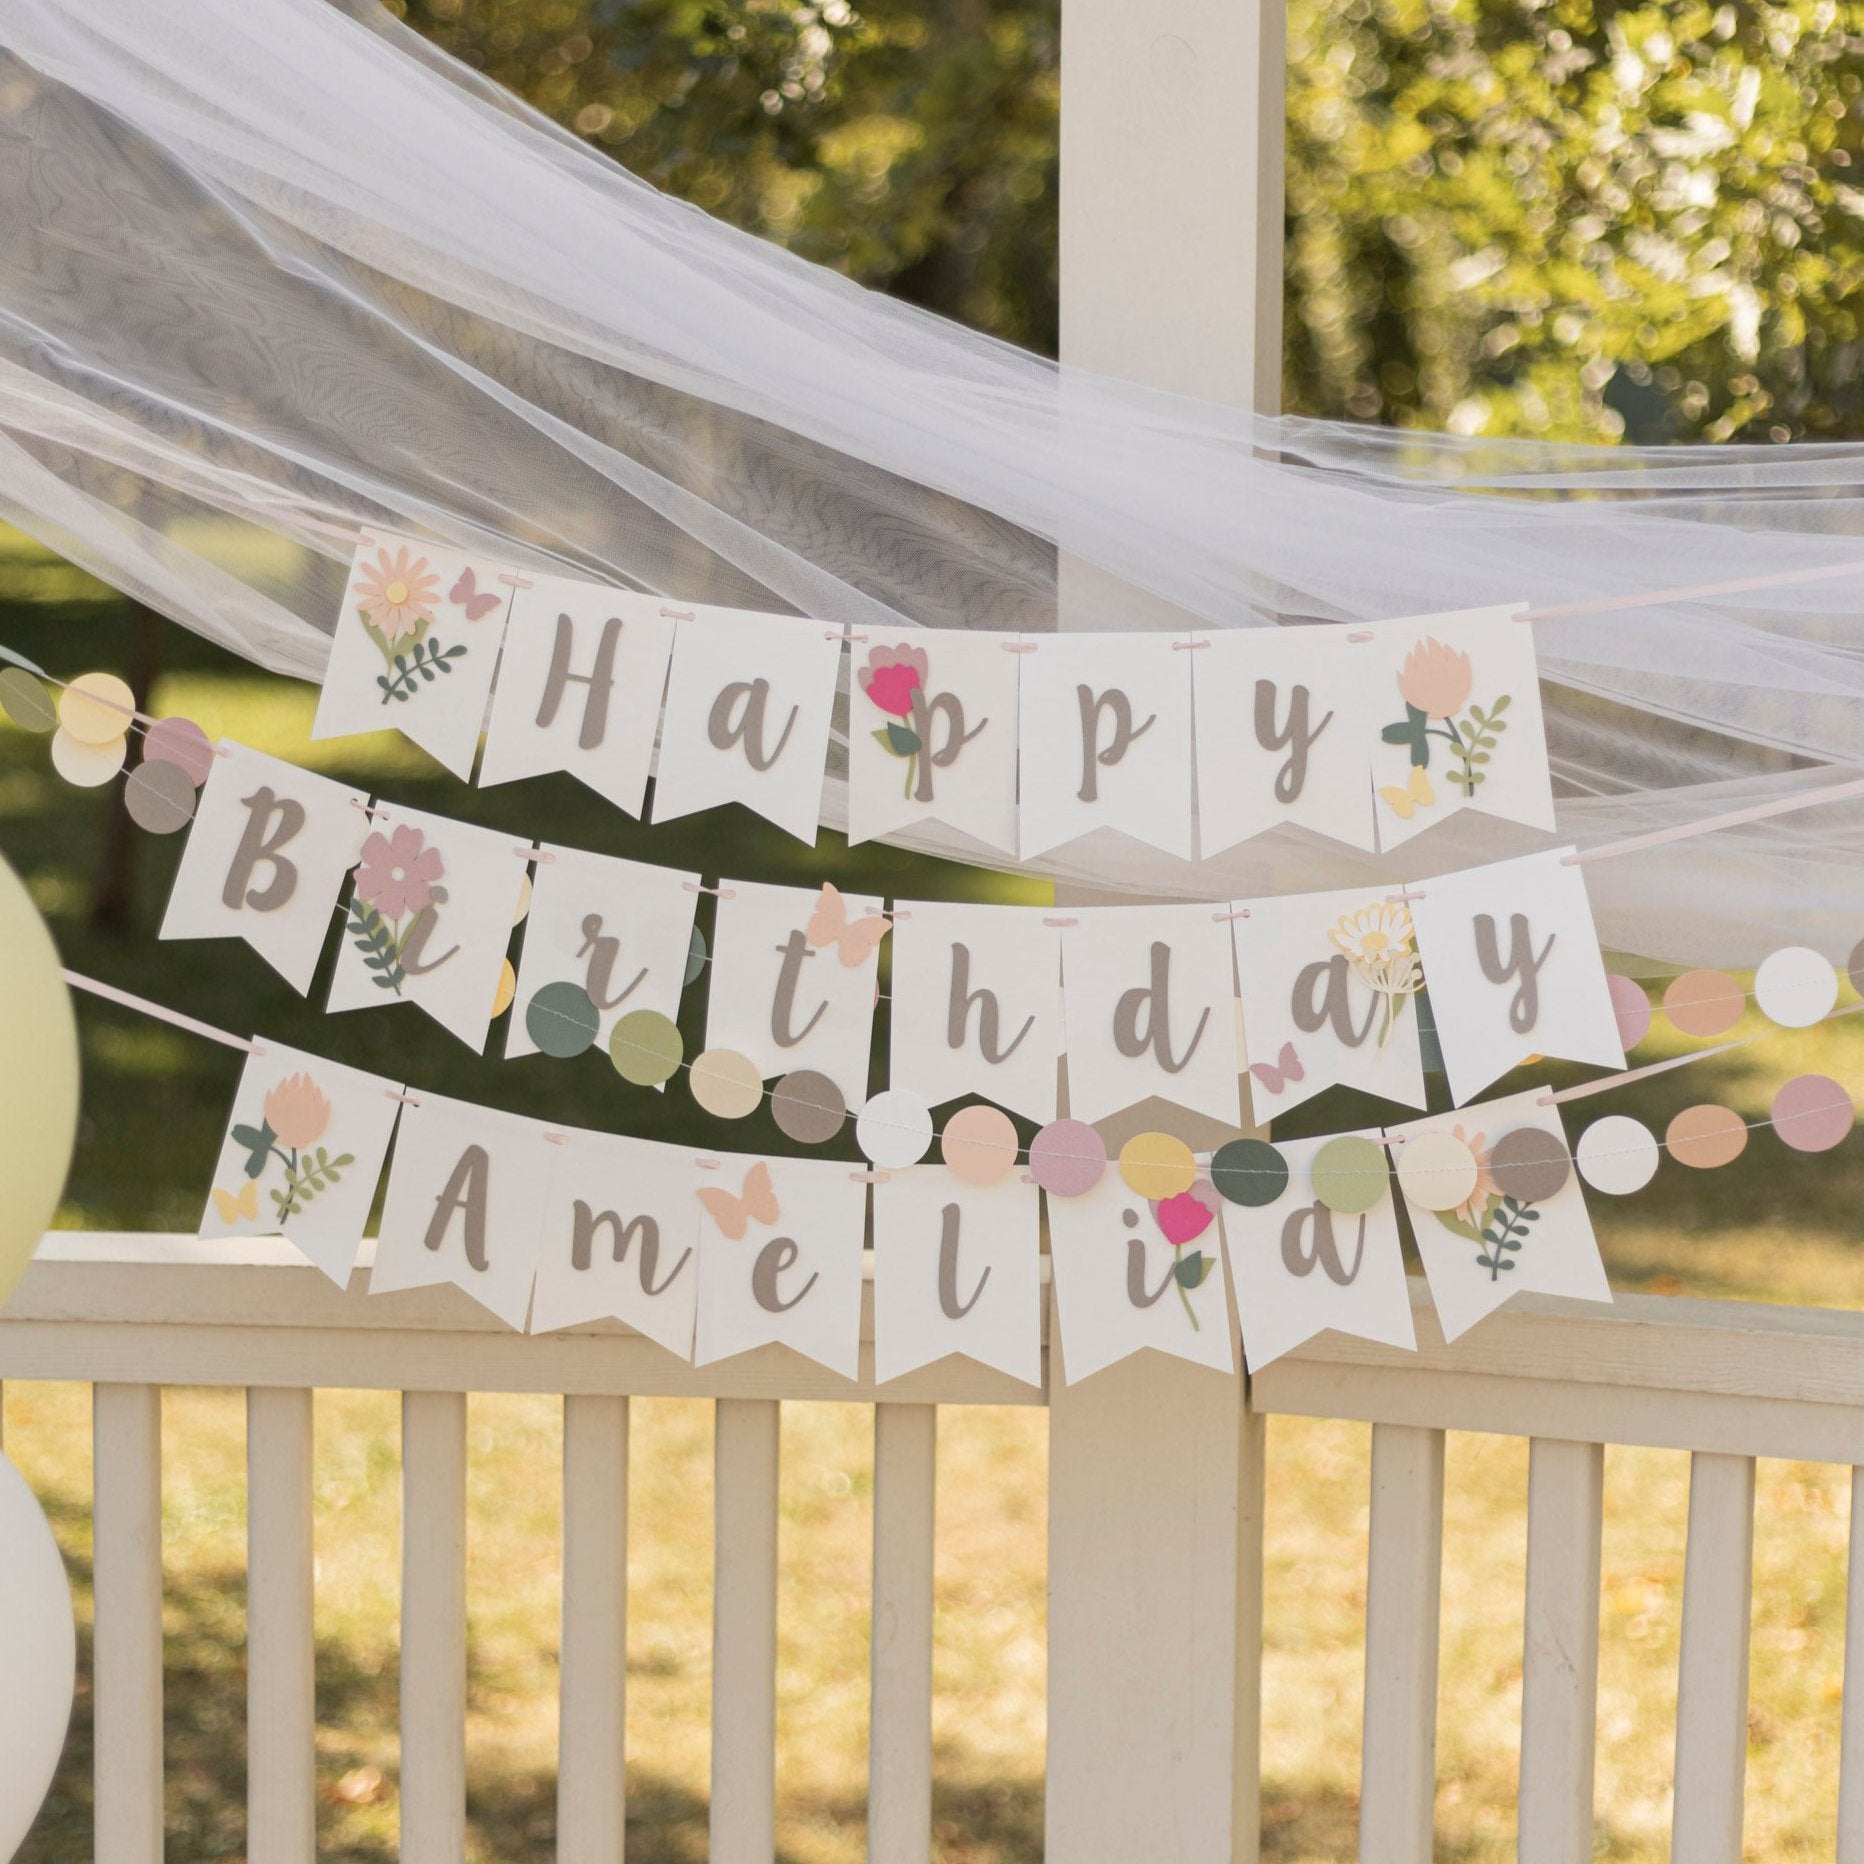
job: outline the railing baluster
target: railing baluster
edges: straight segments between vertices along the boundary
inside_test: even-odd
[[[307,1389],[254,1387],[248,1390],[248,1715],[247,1719],[248,1853],[251,1864],[313,1864],[315,1856],[315,1694],[312,1483],[313,1393]]]
[[[935,1406],[883,1404],[875,1406],[873,1586],[869,1775],[869,1858],[893,1864],[926,1864],[930,1856],[932,1774],[931,1731],[937,1410]]]
[[[1441,1430],[1378,1424],[1372,1430],[1370,1531],[1359,1857],[1362,1864],[1431,1864],[1433,1853],[1437,1691],[1445,1434]]]
[[[563,1419],[563,1543],[557,1856],[560,1864],[622,1864],[625,1842],[625,1712],[629,1405],[625,1396],[565,1396]]]
[[[1755,1464],[1751,1457],[1697,1452],[1692,1458],[1676,1739],[1672,1849],[1673,1864],[1739,1864],[1741,1857],[1746,1754]]]
[[[777,1401],[722,1399],[716,1404],[715,1571],[710,1838],[712,1864],[771,1864],[775,1854],[775,1695],[778,1495],[780,1407]]]
[[[1852,1468],[1841,1748],[1836,1864],[1864,1864],[1864,1469]]]
[[[465,1509],[466,1399],[463,1393],[406,1392],[402,1399],[403,1516],[400,1815],[402,1864],[460,1864],[465,1852]]]
[[[1587,1864],[1594,1854],[1594,1756],[1596,1731],[1602,1514],[1603,1449],[1602,1445],[1536,1438],[1530,1442],[1522,1732],[1518,1809],[1518,1864]]]
[[[95,1857],[113,1864],[158,1864],[164,1855],[161,1468],[161,1391],[156,1385],[100,1383],[94,1387],[94,1647]]]

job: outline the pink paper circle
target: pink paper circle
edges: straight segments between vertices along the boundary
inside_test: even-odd
[[[1652,1007],[1644,989],[1635,979],[1612,973],[1608,978],[1608,987],[1622,1046],[1628,1051],[1636,1047],[1648,1032],[1652,1019]]]
[[[215,756],[214,746],[202,728],[190,718],[176,716],[159,719],[147,730],[143,747],[143,761],[173,764],[182,770],[196,789],[201,787],[212,768]]]
[[[1084,1122],[1064,1118],[1047,1124],[1035,1135],[1029,1150],[1029,1169],[1037,1184],[1052,1194],[1064,1197],[1084,1196],[1098,1185],[1105,1173],[1108,1153],[1099,1133]]]
[[[1818,1074],[1805,1074],[1788,1081],[1778,1090],[1772,1102],[1771,1116],[1780,1140],[1793,1149],[1809,1154],[1833,1149],[1849,1135],[1856,1117],[1850,1093],[1834,1079]]]

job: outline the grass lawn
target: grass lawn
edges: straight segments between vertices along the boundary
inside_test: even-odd
[[[179,848],[126,828],[113,791],[73,792],[51,774],[44,744],[0,723],[0,851],[27,876],[73,966],[227,1026],[541,1116],[744,1149],[787,1149],[765,1116],[727,1128],[698,1114],[681,1087],[662,1096],[621,1084],[603,1060],[476,1059],[417,1013],[325,1017],[320,982],[299,1001],[243,946],[160,944],[154,936]],[[390,736],[310,745],[311,689],[264,675],[172,627],[141,624],[106,590],[29,546],[0,553],[0,641],[66,676],[98,666],[132,674],[149,705],[439,812],[585,846],[760,879],[942,897],[1043,898],[1027,885],[828,837],[813,852],[734,812],[642,829],[565,779],[471,790]],[[1028,1409],[946,1413],[941,1423],[936,1702],[938,1856],[949,1864],[1026,1864],[1040,1855],[1044,1696],[1045,1418]],[[1264,1807],[1270,1857],[1289,1862],[1354,1856],[1367,1501],[1367,1432],[1285,1419],[1271,1426]],[[785,1408],[779,1675],[779,1845],[787,1864],[837,1864],[863,1857],[872,1422],[856,1408],[798,1405]],[[555,1400],[475,1397],[470,1410],[471,1856],[516,1864],[552,1855],[560,1408]],[[332,1391],[317,1398],[319,1731],[324,1856],[358,1862],[394,1857],[399,1428],[393,1397]],[[640,1864],[688,1864],[705,1856],[711,1559],[709,1406],[660,1400],[635,1405],[630,1573],[630,1857]],[[243,1404],[238,1394],[179,1389],[166,1396],[165,1479],[170,1857],[180,1863],[243,1855]],[[1763,1465],[1757,1533],[1748,1849],[1759,1860],[1829,1857],[1834,1824],[1848,1486],[1843,1470]],[[1647,1193],[1594,1207],[1614,1286],[1852,1307],[1864,1296],[1857,1222],[1864,1140],[1803,1160],[1761,1131],[1736,1166],[1701,1174],[1667,1163]],[[1508,1859],[1518,1752],[1526,1446],[1511,1439],[1454,1438],[1446,1507],[1438,1856]],[[1601,1857],[1665,1857],[1687,1482],[1685,1457],[1614,1449],[1607,1458],[1599,1777]],[[233,1053],[88,999],[80,1003],[87,1079],[84,1127],[62,1225],[75,1228],[194,1228],[240,1065]],[[1759,1120],[1777,1083],[1805,1069],[1864,1079],[1864,1017],[1763,1043],[1585,1105],[1663,1124],[1684,1105],[1715,1099]],[[47,1503],[89,1619],[89,1394],[78,1386],[11,1385],[5,1392],[6,1446]],[[67,1765],[23,1860],[70,1864],[89,1857],[89,1703],[83,1684]],[[1338,1094],[1304,1109],[1310,1131],[1367,1119],[1370,1107]],[[703,987],[682,1015],[691,1053],[703,1026]],[[1658,1032],[1636,1058],[1682,1051]]]

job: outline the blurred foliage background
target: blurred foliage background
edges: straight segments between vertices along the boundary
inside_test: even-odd
[[[1860,316],[1864,314],[1864,0],[1614,6],[1607,0],[1289,0],[1286,407],[1293,412],[1480,433],[1579,439],[1783,441],[1864,433]],[[659,187],[873,286],[1028,347],[1055,351],[1060,0],[398,0],[408,22]]]

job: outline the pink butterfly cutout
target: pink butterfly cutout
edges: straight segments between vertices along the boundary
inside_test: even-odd
[[[890,929],[890,920],[883,914],[869,914],[850,922],[846,901],[834,884],[825,882],[806,926],[805,935],[810,948],[820,948],[833,944],[837,946],[841,963],[850,969],[864,963]]]
[[[696,1194],[725,1237],[734,1241],[743,1239],[752,1220],[764,1225],[775,1224],[779,1219],[779,1207],[768,1161],[759,1160],[748,1169],[740,1192],[736,1195],[720,1187],[699,1187]]]
[[[1305,1070],[1292,1043],[1283,1043],[1277,1063],[1255,1063],[1250,1065],[1250,1073],[1259,1079],[1270,1094],[1280,1094],[1289,1082],[1299,1083],[1304,1080]]]
[[[481,620],[499,605],[501,598],[497,593],[482,592],[477,589],[475,572],[470,566],[464,569],[450,591],[449,601],[465,609],[467,620],[474,622]]]

